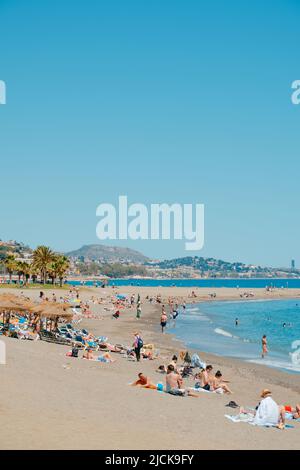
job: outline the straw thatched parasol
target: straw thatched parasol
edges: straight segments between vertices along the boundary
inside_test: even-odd
[[[13,312],[13,313],[28,312],[29,314],[33,314],[40,318],[40,319],[45,318],[53,320],[57,323],[59,318],[71,319],[74,315],[67,309],[71,308],[67,305],[63,304],[59,304],[48,302],[44,302],[36,304],[29,300],[21,297],[14,294],[5,294],[0,294],[0,310],[3,314],[3,323],[5,323],[4,318],[6,313],[9,312],[8,316],[6,319],[6,323],[10,323],[10,313]]]
[[[32,312],[37,314],[42,318],[47,318],[51,319],[56,318],[72,318],[74,314],[69,311],[69,306],[47,302],[43,302],[32,309]]]
[[[10,313],[30,312],[30,308],[32,308],[34,304],[30,301],[24,298],[18,296],[14,294],[5,293],[0,295],[0,311],[3,315],[3,323],[10,323]]]

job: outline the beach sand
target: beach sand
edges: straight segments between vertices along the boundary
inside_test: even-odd
[[[231,381],[233,396],[200,393],[199,398],[171,396],[165,393],[132,387],[127,384],[136,379],[138,372],[144,372],[154,383],[164,382],[165,376],[155,372],[158,365],[168,362],[172,355],[185,347],[170,334],[161,334],[159,329],[160,307],[149,304],[145,299],[146,295],[156,295],[159,291],[164,299],[177,296],[191,302],[189,296],[192,289],[178,288],[147,288],[128,287],[116,289],[81,289],[81,298],[88,299],[93,295],[109,298],[114,292],[142,294],[142,319],[135,319],[135,309],[122,311],[120,319],[114,320],[110,317],[113,311],[106,311],[102,305],[93,306],[93,311],[101,313],[101,319],[85,319],[80,325],[96,335],[106,335],[112,343],[132,344],[134,331],[140,331],[145,343],[154,343],[161,353],[160,359],[153,361],[131,362],[116,353],[113,357],[117,360],[113,365],[66,357],[69,347],[38,341],[34,342],[3,338],[7,346],[7,365],[1,365],[1,390],[0,413],[1,418],[0,449],[186,449],[298,449],[300,440],[300,423],[293,421],[294,429],[281,430],[254,427],[244,423],[235,424],[225,418],[224,414],[236,414],[235,410],[224,407],[231,399],[244,406],[255,406],[258,402],[261,389],[266,387],[272,389],[274,399],[280,404],[294,404],[300,402],[300,376],[228,358],[210,355],[199,350],[200,358],[213,364],[215,369],[220,368],[227,379]],[[278,290],[271,293],[251,288],[257,298],[300,298],[300,290]],[[239,299],[240,292],[235,289],[214,289],[218,299]],[[199,289],[194,289],[197,295],[194,301],[207,300],[212,289]],[[23,291],[33,299],[37,299],[39,290],[28,289]],[[65,295],[65,291],[53,290],[57,296]],[[185,385],[193,385],[192,380]]]

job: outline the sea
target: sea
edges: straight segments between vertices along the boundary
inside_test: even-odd
[[[110,279],[107,281],[109,286],[130,286],[153,287],[169,287],[173,286],[178,287],[194,287],[221,288],[219,287],[235,288],[240,287],[241,289],[245,288],[249,289],[254,288],[264,288],[267,286],[277,288],[300,288],[300,278],[294,278],[290,279],[286,278],[262,278],[256,279],[252,278],[248,279],[243,278],[241,279],[212,279],[214,278],[206,279],[139,279],[134,278],[130,279]],[[92,286],[96,285],[101,286],[102,282],[100,281],[86,280],[83,285]],[[83,284],[82,282],[77,280],[69,280],[67,283],[74,286]]]
[[[242,301],[225,301],[205,302],[197,304],[188,305],[185,311],[181,310],[175,324],[170,320],[168,331],[184,342],[188,347],[219,355],[241,359],[248,362],[260,364],[294,373],[300,373],[300,301],[294,300],[246,300]],[[263,335],[267,336],[269,352],[265,358],[261,359],[261,340]]]

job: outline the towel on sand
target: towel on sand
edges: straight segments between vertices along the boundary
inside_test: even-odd
[[[241,413],[243,414],[234,415],[229,415],[225,414],[224,416],[231,421],[235,423],[244,422],[245,422],[254,426],[273,427],[277,428],[277,425],[271,423],[259,424],[255,423],[253,415],[246,413]],[[285,424],[285,428],[294,428],[294,426]]]
[[[213,393],[223,394],[224,392],[225,391],[221,388],[218,388],[218,389],[214,391],[206,390],[200,387],[198,388],[193,387],[189,387],[189,389],[196,392]]]

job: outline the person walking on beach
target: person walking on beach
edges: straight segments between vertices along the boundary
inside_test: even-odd
[[[162,311],[160,323],[162,329],[162,333],[164,333],[164,330],[167,324],[167,316],[163,305]]]
[[[263,335],[262,340],[262,358],[266,357],[265,356],[268,352],[267,343],[267,339],[266,335]]]
[[[141,337],[137,331],[134,335],[135,339],[134,340],[134,345],[133,343],[134,350],[136,357],[137,362],[140,362],[140,353],[143,346],[143,341]]]

